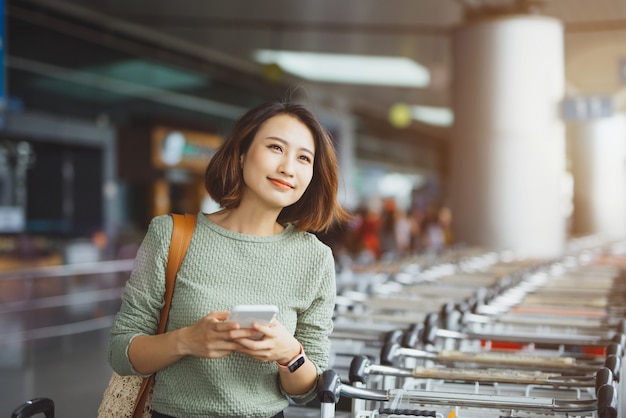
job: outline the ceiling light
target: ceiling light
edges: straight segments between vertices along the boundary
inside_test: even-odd
[[[411,112],[413,119],[428,124],[440,126],[452,126],[454,119],[454,114],[449,108],[425,106],[411,106]]]
[[[430,73],[427,68],[406,57],[374,56],[321,53],[269,50],[257,50],[254,54],[254,58],[257,62],[265,64],[277,64],[284,71],[309,80],[322,82],[352,84],[389,86],[418,88],[427,86],[430,81]]]

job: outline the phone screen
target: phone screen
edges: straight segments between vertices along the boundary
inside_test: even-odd
[[[232,322],[237,322],[243,328],[250,328],[253,322],[266,325],[269,325],[278,313],[278,307],[274,305],[236,305],[231,311],[227,321]]]

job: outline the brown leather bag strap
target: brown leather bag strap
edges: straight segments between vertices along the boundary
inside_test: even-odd
[[[161,311],[159,326],[158,325],[157,334],[161,334],[165,331],[173,294],[177,273],[181,265],[190,243],[195,228],[196,220],[196,215],[188,214],[171,214],[174,223],[170,245],[166,270],[165,291],[164,298],[165,304]],[[142,418],[145,403],[154,383],[154,373],[147,378],[143,379],[135,404],[132,416],[134,418]]]
[[[164,297],[165,304],[161,311],[161,315],[159,325],[157,330],[157,334],[163,333],[166,326],[172,299],[177,273],[181,265],[191,240],[195,226],[196,216],[189,214],[182,215],[178,214],[170,214],[173,218],[174,224],[168,257],[166,272],[165,292]]]

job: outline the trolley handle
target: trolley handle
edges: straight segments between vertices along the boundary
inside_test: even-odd
[[[319,376],[317,386],[317,392],[318,400],[323,404],[334,404],[338,403],[340,396],[341,384],[341,380],[338,374],[334,370],[330,369],[325,371]]]
[[[51,399],[47,398],[35,398],[25,402],[13,411],[11,418],[28,418],[41,413],[45,414],[45,418],[54,418],[54,403]]]
[[[613,373],[610,369],[606,367],[602,367],[596,374],[595,379],[595,390],[596,396],[599,392],[601,387],[607,385],[612,385],[614,381],[614,377]]]
[[[625,347],[626,349],[626,334],[623,332],[618,332],[613,335],[611,341],[621,346],[623,350]]]
[[[617,418],[617,396],[615,386],[608,384],[607,385],[603,385],[598,389],[597,398],[597,412],[598,418]]]
[[[382,341],[385,343],[399,343],[402,339],[405,332],[404,330],[400,329],[394,329],[383,334]]]
[[[459,331],[462,325],[462,319],[463,315],[461,311],[457,309],[457,305],[453,302],[444,303],[440,309],[439,314],[441,319],[440,320],[443,325],[444,329]]]
[[[421,338],[421,334],[424,328],[422,323],[414,323],[409,326],[405,331],[401,340],[401,345],[406,348],[414,348],[419,346]]]
[[[441,367],[423,367],[419,366],[412,368],[373,364],[370,358],[364,355],[357,355],[352,358],[349,370],[349,380],[351,384],[359,383],[365,385],[372,374],[401,377],[413,377],[431,379],[458,380],[468,382],[489,382],[552,385],[574,387],[595,387],[595,392],[601,385],[613,383],[614,379],[613,371],[606,367],[601,368],[595,375],[577,375],[532,371],[521,371],[513,370],[503,371],[491,369],[473,369]]]
[[[620,382],[621,358],[613,354],[607,356],[604,363],[604,367],[608,368],[612,373],[615,381]]]
[[[350,365],[349,374],[349,379],[351,383],[359,382],[362,383],[366,383],[369,373],[369,369],[371,362],[369,358],[363,355],[356,355],[352,360]]]
[[[397,343],[392,343],[386,342],[381,349],[380,360],[380,364],[388,366],[392,366],[396,363],[398,358],[403,355],[407,355],[415,358],[430,359],[434,360],[438,359],[438,353],[412,348],[406,348],[402,347]]]
[[[335,404],[339,401],[341,394],[353,398],[376,401],[389,401],[389,393],[385,390],[380,390],[360,388],[354,387],[350,385],[342,384],[340,377],[336,371],[329,369],[322,373],[318,379],[317,390],[318,400],[323,404]]]
[[[613,342],[606,346],[605,356],[611,355],[615,355],[621,358],[621,356],[622,358],[624,353],[623,346],[616,342]]]
[[[402,377],[415,377],[413,369],[382,365],[376,364],[372,364],[371,360],[366,356],[362,355],[356,355],[351,362],[349,372],[349,380],[351,384],[359,383],[366,384],[370,375],[373,374],[379,374]]]

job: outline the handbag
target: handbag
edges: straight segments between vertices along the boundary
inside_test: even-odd
[[[102,401],[98,409],[98,418],[150,418],[152,414],[152,393],[154,381],[154,373],[146,378],[136,375],[121,376],[113,372],[107,387],[104,392]],[[195,227],[196,216],[189,214],[171,214],[174,224],[168,256],[165,285],[164,306],[161,311],[157,334],[163,333],[165,330],[175,284],[176,276],[188,247]]]

